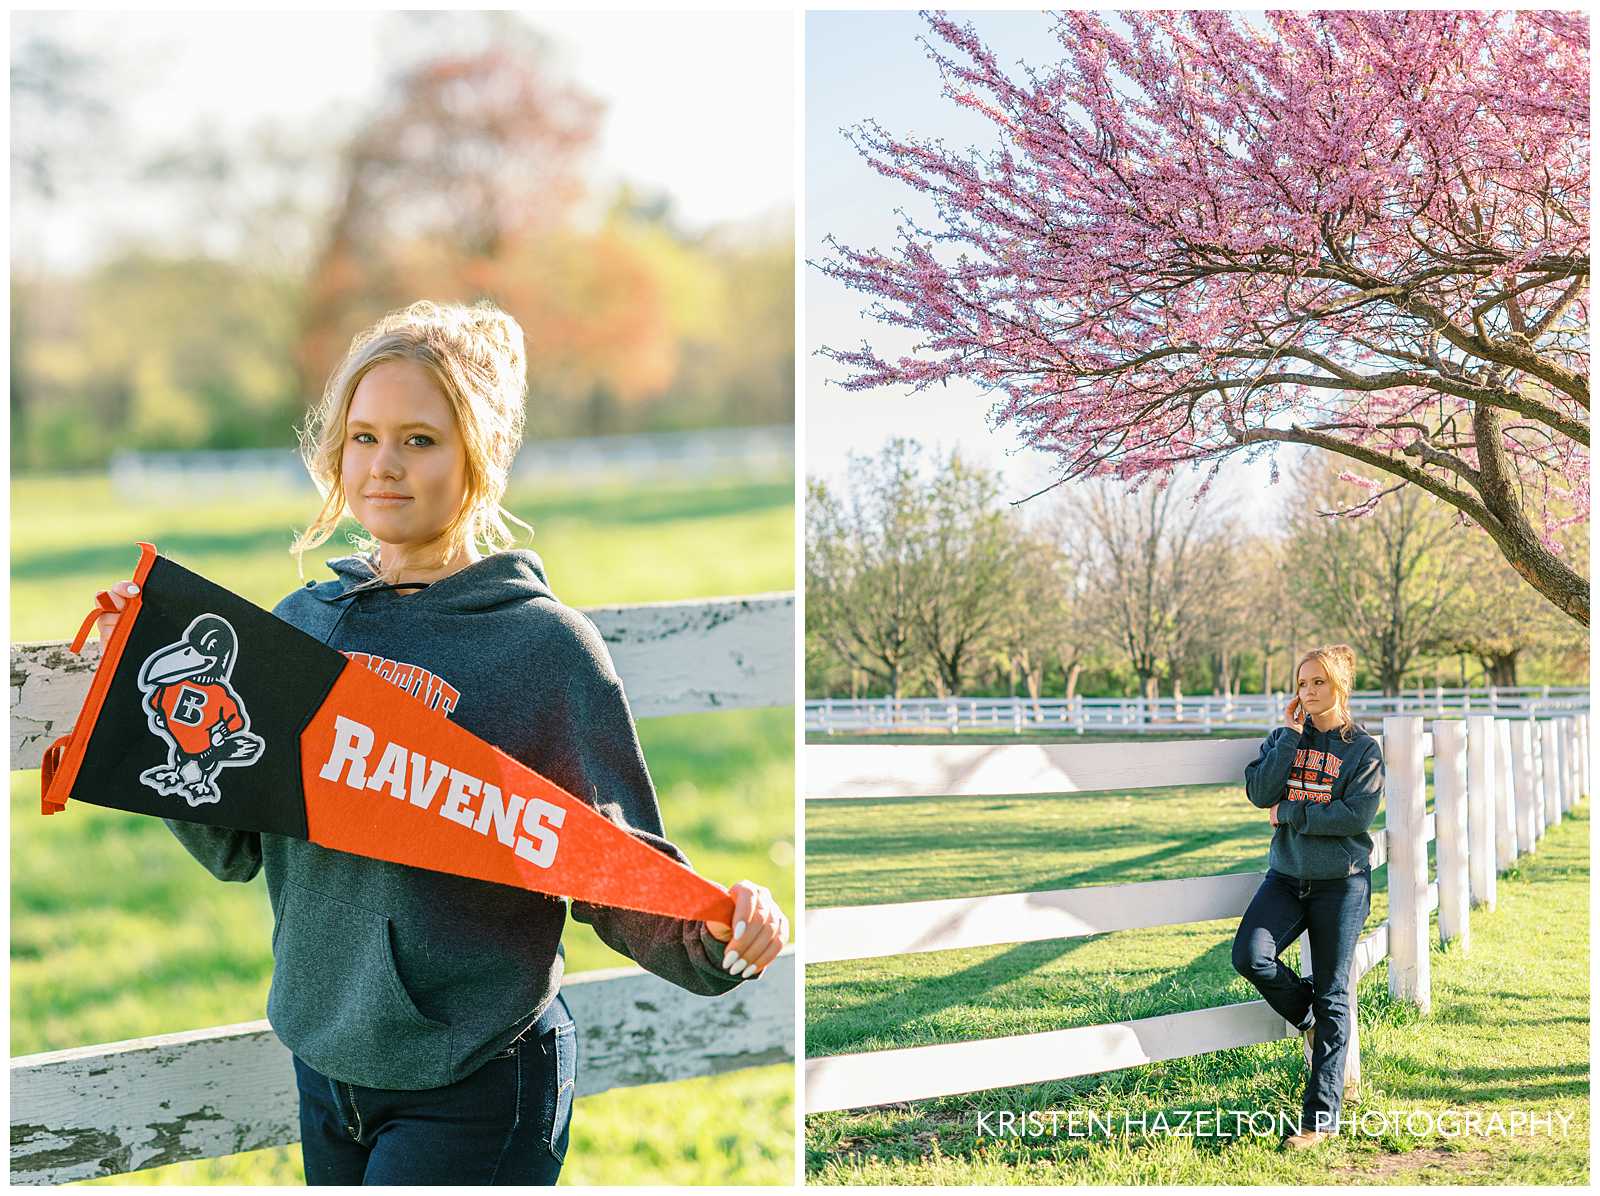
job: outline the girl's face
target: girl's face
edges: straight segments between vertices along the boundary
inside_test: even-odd
[[[352,514],[386,550],[398,550],[403,560],[407,551],[436,539],[459,511],[465,495],[466,451],[449,401],[425,367],[410,360],[389,360],[372,367],[359,382],[347,410],[342,465],[343,488]]]
[[[1302,664],[1298,675],[1297,690],[1301,704],[1308,713],[1321,713],[1331,709],[1334,703],[1334,693],[1333,688],[1321,664],[1314,658]]]

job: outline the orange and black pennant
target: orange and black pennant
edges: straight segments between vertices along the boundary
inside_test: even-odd
[[[725,890],[636,838],[575,797],[362,665],[143,544],[133,579],[139,587],[117,622],[72,733],[51,744],[43,763],[43,812],[61,812],[69,798],[118,809],[224,827],[299,837],[332,849],[584,901],[689,919],[730,922],[734,903]],[[79,652],[96,617],[115,606],[103,592],[71,647]]]

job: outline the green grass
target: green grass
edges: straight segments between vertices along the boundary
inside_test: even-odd
[[[530,545],[542,556],[554,593],[571,606],[670,600],[793,589],[793,488],[789,482],[712,482],[662,483],[646,490],[602,489],[580,495],[527,488],[512,491],[505,505],[536,529]],[[164,554],[268,609],[300,583],[294,558],[286,552],[294,531],[305,527],[316,511],[315,495],[181,507],[129,505],[116,500],[107,479],[26,479],[12,482],[11,642],[70,639],[99,589],[130,575],[138,559],[137,541],[153,542]],[[331,576],[321,562],[350,552],[347,521],[330,541],[306,555],[305,577],[318,580]]]
[[[1360,1012],[1366,1087],[1363,1108],[1526,1108],[1572,1115],[1567,1139],[1390,1138],[1333,1144],[1311,1158],[1279,1154],[1276,1138],[979,1138],[978,1112],[1075,1109],[1112,1119],[1201,1108],[1297,1111],[1305,1076],[1295,1039],[1072,1080],[806,1118],[808,1183],[912,1185],[1485,1182],[1513,1184],[1586,1182],[1588,1123],[1588,813],[1584,804],[1500,882],[1498,911],[1472,915],[1472,952],[1434,950],[1432,1016],[1389,1002],[1382,964],[1362,980]],[[1249,806],[1237,786],[1190,786],[1123,794],[824,802],[807,806],[807,901],[811,908],[1061,888],[1262,869],[1269,835],[1263,813]],[[815,965],[805,969],[807,1056],[980,1039],[1099,1024],[1255,999],[1259,996],[1230,966],[1235,918],[1221,921],[1051,941]],[[1378,869],[1369,928],[1386,917],[1386,869]]]
[[[11,1051],[16,1055],[261,1018],[271,974],[271,918],[263,881],[222,885],[203,871],[159,822],[79,803],[48,820],[39,815],[37,770],[11,777]],[[539,529],[537,544],[558,594],[575,605],[662,600],[792,588],[792,486],[708,483],[702,487],[515,496],[510,506]],[[105,483],[31,480],[13,485],[13,640],[69,637],[96,590],[128,573],[143,538],[259,603],[271,605],[296,583],[293,562],[283,551],[290,526],[307,518],[303,504],[267,502],[217,512],[113,509]],[[788,1184],[793,1170],[793,1066],[777,1065],[668,1084],[616,1090],[578,1100],[563,1184]],[[792,709],[725,712],[644,720],[638,729],[661,801],[666,830],[701,872],[726,883],[747,878],[768,886],[787,911],[795,910]],[[159,1168],[108,1181],[144,1184],[302,1184],[298,1146]],[[569,973],[627,964],[588,928],[569,921],[564,937]]]

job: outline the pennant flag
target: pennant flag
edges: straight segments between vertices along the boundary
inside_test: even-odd
[[[357,662],[142,544],[134,579],[140,593],[127,600],[71,734],[56,741],[44,755],[43,813],[61,812],[69,798],[132,812],[302,838],[332,849],[594,903],[695,920],[733,921],[729,893],[631,835],[583,802]],[[78,653],[98,615],[116,608],[104,591],[71,646]]]

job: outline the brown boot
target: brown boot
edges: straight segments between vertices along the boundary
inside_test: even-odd
[[[1332,1133],[1314,1130],[1309,1130],[1287,1136],[1281,1144],[1281,1150],[1303,1150],[1315,1146],[1328,1139],[1335,1137]]]

